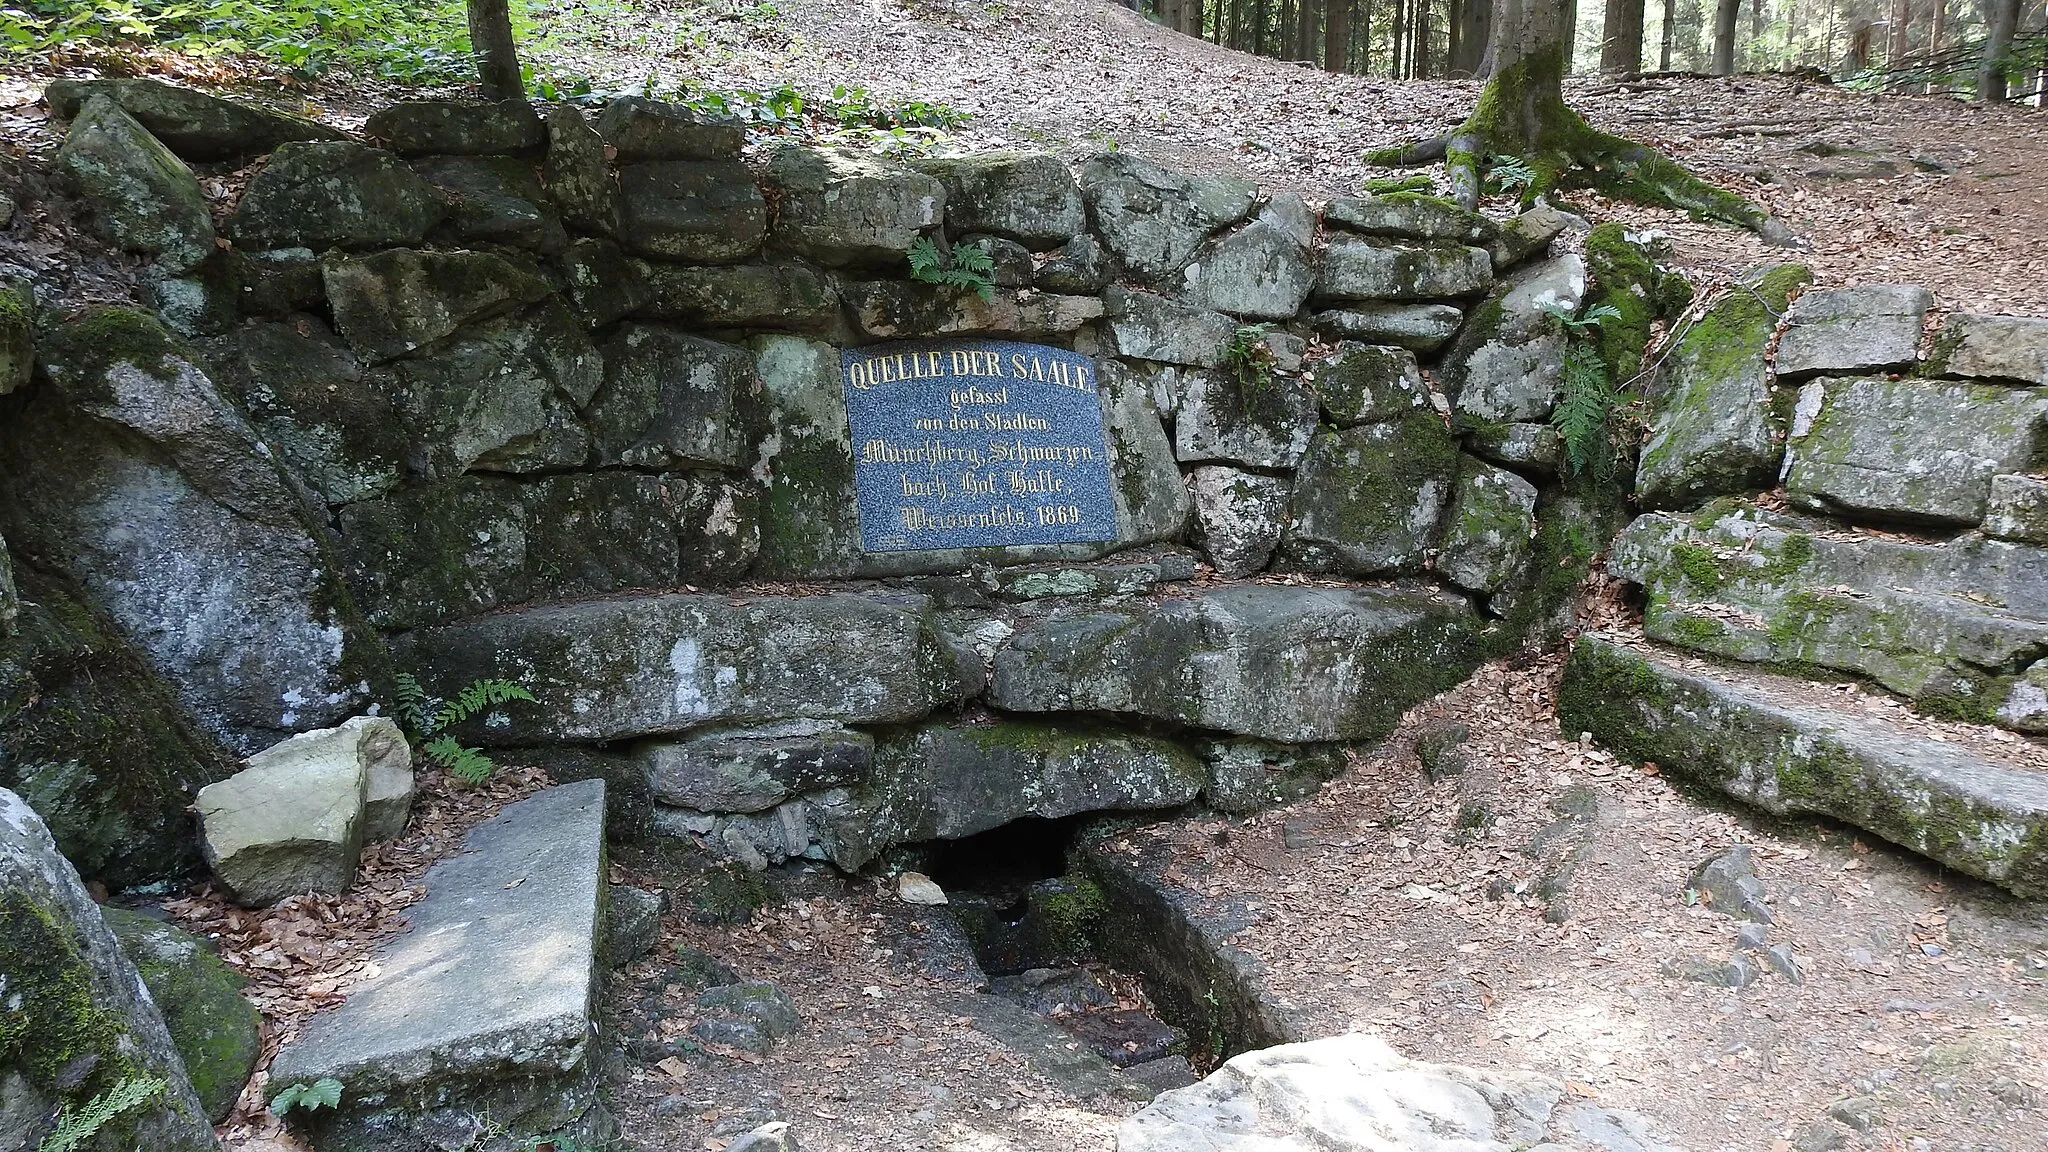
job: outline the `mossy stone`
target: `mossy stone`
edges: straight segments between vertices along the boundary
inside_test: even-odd
[[[102,910],[108,924],[135,965],[165,1021],[195,1090],[210,1119],[218,1123],[229,1114],[255,1065],[260,1049],[260,1013],[240,992],[247,980],[224,963],[202,940],[171,925],[131,910],[110,906]]]

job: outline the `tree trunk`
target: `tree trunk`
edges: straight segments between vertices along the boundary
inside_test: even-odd
[[[1295,58],[1313,64],[1317,61],[1317,42],[1321,13],[1318,0],[1297,0],[1297,25]]]
[[[1673,66],[1672,57],[1675,28],[1675,0],[1663,0],[1664,6],[1662,19],[1661,38],[1659,61],[1659,71],[1670,72]]]
[[[1902,72],[1909,52],[1909,31],[1912,14],[1911,0],[1893,0],[1887,39],[1886,56],[1886,68],[1892,75],[1887,87],[1894,92],[1905,91],[1907,81]]]
[[[1844,78],[1855,76],[1868,69],[1871,49],[1874,38],[1873,23],[1869,17],[1859,12],[1852,16],[1848,45],[1843,58],[1842,71]],[[1991,0],[1994,4],[2000,0]]]
[[[1355,0],[1327,0],[1324,30],[1324,67],[1328,72],[1349,72],[1350,37],[1351,33],[1350,22],[1351,9]]]
[[[1412,64],[1410,73],[1413,78],[1425,79],[1431,75],[1431,0],[1416,0],[1415,13],[1413,23],[1413,47],[1411,53]]]
[[[2019,0],[1986,0],[1987,37],[1979,75],[1978,101],[1987,104],[2004,102],[2008,97],[2007,76],[2008,58],[2017,23]]]
[[[1728,76],[1734,73],[1734,52],[1737,20],[1740,9],[1740,0],[1717,0],[1715,11],[1712,69],[1713,75]]]
[[[491,100],[523,99],[525,91],[509,16],[509,0],[467,0],[467,23],[484,95]]]
[[[1460,78],[1477,78],[1485,75],[1484,62],[1490,38],[1492,11],[1492,0],[1466,0],[1460,15],[1458,48],[1451,64],[1451,75]]]
[[[1606,74],[1623,75],[1640,71],[1644,24],[1645,0],[1607,0],[1603,29],[1601,71]]]
[[[1391,20],[1389,74],[1392,78],[1399,79],[1406,78],[1403,69],[1406,58],[1408,0],[1394,0]]]
[[[1578,18],[1578,7],[1577,0],[1565,0],[1565,10],[1563,18],[1565,52],[1563,59],[1563,72],[1569,75],[1574,69],[1576,50],[1576,33]]]

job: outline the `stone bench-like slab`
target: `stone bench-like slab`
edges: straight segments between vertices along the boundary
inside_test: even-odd
[[[1565,732],[1586,732],[1618,752],[1699,781],[1776,815],[1808,813],[1841,819],[1950,867],[2030,898],[2048,897],[2048,770],[1988,758],[1960,742],[1946,741],[1839,702],[1803,682],[1741,669],[1688,667],[1673,656],[1591,634],[1579,639],[1567,664],[1557,706]]]
[[[378,973],[352,991],[340,1009],[315,1017],[296,1041],[282,1048],[271,1067],[271,1090],[333,1077],[346,1088],[338,1114],[314,1113],[321,1147],[422,1148],[450,1133],[479,1132],[486,1121],[525,1134],[574,1129],[595,1102],[593,1003],[605,887],[604,783],[594,780],[553,787],[511,805],[467,834],[461,852],[436,863],[423,879],[428,896],[408,912],[409,929],[375,955]]]

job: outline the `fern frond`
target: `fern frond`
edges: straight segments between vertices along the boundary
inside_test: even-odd
[[[156,1097],[166,1086],[165,1080],[144,1076],[123,1079],[108,1090],[94,1096],[74,1114],[67,1104],[58,1117],[57,1127],[38,1144],[37,1152],[71,1152],[96,1134],[117,1116]]]
[[[953,264],[956,269],[969,273],[989,275],[995,271],[993,256],[983,248],[971,244],[953,250]]]
[[[471,785],[479,785],[489,778],[496,766],[493,760],[478,749],[465,747],[451,735],[441,735],[423,746],[423,752],[445,771]]]
[[[438,731],[462,723],[488,707],[514,700],[532,702],[536,700],[526,688],[514,681],[499,679],[478,679],[463,687],[454,699],[444,704],[434,717],[434,726],[430,731]]]
[[[911,246],[907,253],[912,279],[925,280],[943,270],[943,262],[935,244],[930,237],[920,236]]]
[[[1609,424],[1616,401],[1604,363],[1595,347],[1574,341],[1565,349],[1560,395],[1551,419],[1563,439],[1568,461],[1573,472],[1582,475],[1595,472],[1607,461]]]
[[[396,698],[396,710],[402,723],[417,734],[430,735],[432,731],[429,727],[434,713],[433,702],[414,675],[407,672],[400,672],[395,675]]]

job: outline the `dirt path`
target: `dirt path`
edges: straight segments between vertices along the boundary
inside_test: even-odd
[[[860,85],[884,97],[942,102],[976,116],[958,138],[975,147],[1123,148],[1192,170],[1237,172],[1264,185],[1326,196],[1355,192],[1361,178],[1385,173],[1362,160],[1371,148],[1444,131],[1470,107],[1477,85],[1343,76],[1236,52],[1170,32],[1107,0],[861,0],[782,0],[721,20],[692,5],[635,6],[631,13],[579,0],[536,53],[562,69],[598,77],[602,86],[635,86],[651,75],[659,86],[770,88],[785,81],[813,94]],[[1945,98],[1869,96],[1774,76],[1729,79],[1656,79],[1621,88],[1590,77],[1572,81],[1572,98],[1599,126],[1665,147],[1704,173],[1768,204],[1813,244],[1801,254],[1828,284],[1905,280],[1930,285],[1950,307],[2048,316],[2048,119],[2033,109],[1979,110]],[[1783,254],[1726,228],[1693,224],[1674,213],[1610,207],[1581,200],[1597,216],[1615,215],[1674,234],[1682,260],[1713,277]]]

